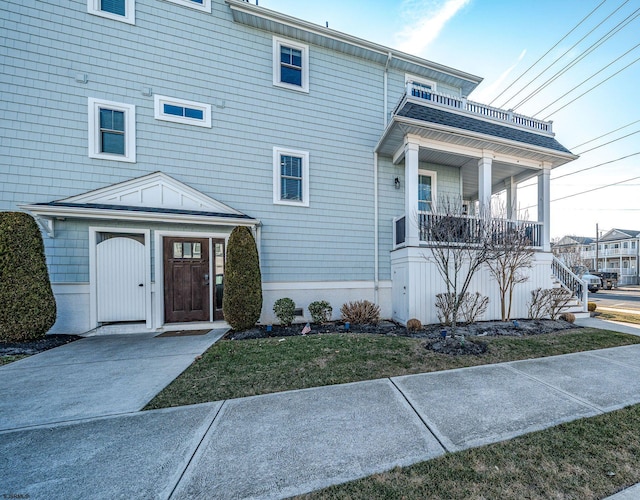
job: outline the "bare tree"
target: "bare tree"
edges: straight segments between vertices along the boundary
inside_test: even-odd
[[[531,267],[534,254],[532,247],[532,226],[521,222],[507,220],[503,217],[494,220],[491,237],[487,239],[488,257],[486,264],[491,274],[495,279],[498,285],[501,304],[501,313],[502,321],[510,321],[511,315],[514,289],[516,285],[528,281],[529,277],[523,270]],[[502,214],[506,214],[506,210],[502,206],[499,210]]]
[[[584,265],[580,249],[580,245],[577,244],[573,245],[557,245],[553,246],[552,251],[556,257],[560,259],[565,265],[571,269],[580,266]]]
[[[419,225],[421,232],[421,240],[427,241],[431,251],[423,256],[434,263],[445,284],[446,293],[441,295],[439,302],[446,307],[446,314],[441,315],[454,328],[458,324],[462,306],[468,298],[467,292],[474,274],[483,266],[489,256],[488,247],[484,244],[490,233],[490,215],[483,210],[478,216],[470,217],[463,213],[462,199],[444,198],[431,213],[419,215]]]

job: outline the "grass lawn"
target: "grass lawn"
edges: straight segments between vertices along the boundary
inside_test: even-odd
[[[12,362],[17,361],[24,358],[29,357],[28,355],[7,355],[5,356],[0,356],[0,366],[8,364]]]
[[[636,314],[625,313],[613,311],[599,311],[597,317],[599,319],[615,321],[633,324],[640,324],[640,312]]]
[[[538,499],[601,499],[640,481],[640,404],[622,410],[561,425],[504,442],[450,454],[435,459],[326,489],[302,497],[311,499],[459,499],[498,499],[505,500]]]
[[[290,390],[435,371],[555,355],[639,343],[640,337],[596,329],[577,329],[564,332],[524,337],[485,337],[481,340],[488,342],[488,352],[481,356],[448,356],[425,350],[422,339],[376,335],[346,334],[314,335],[239,341],[223,340],[215,344],[147,405],[144,409],[152,409],[214,401]]]

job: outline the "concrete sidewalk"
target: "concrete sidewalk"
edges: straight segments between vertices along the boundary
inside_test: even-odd
[[[590,352],[295,391],[168,409],[0,432],[0,493],[27,495],[31,498],[145,498],[202,499],[283,498],[440,456],[446,452],[496,442],[572,420],[592,416],[640,402],[640,344]]]

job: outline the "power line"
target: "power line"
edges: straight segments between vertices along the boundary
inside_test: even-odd
[[[636,134],[640,133],[640,128],[639,130],[618,138],[602,144],[586,150],[581,152],[576,153],[574,154],[582,155],[584,154],[608,145]]]
[[[630,0],[625,0],[621,5],[610,14],[606,18],[593,28],[577,42],[567,50],[559,57],[541,71],[510,98],[502,104],[501,108],[505,108],[508,102],[513,99],[522,92],[537,79],[553,66],[572,50],[583,41],[597,29],[601,26],[611,17],[626,4]]]
[[[585,194],[599,190],[618,185],[635,180],[640,179],[640,175],[636,177],[632,178],[626,180],[613,183],[595,188],[585,191],[566,196],[552,200],[550,201],[553,202],[558,201]]]
[[[595,73],[590,76],[579,84],[575,86],[564,94],[550,103],[546,106],[531,116],[535,118],[535,117],[565,97],[572,92],[576,90],[581,86],[611,66],[631,52],[637,48],[640,47],[640,43],[635,46],[620,56],[615,59]]]
[[[609,184],[607,185],[601,186],[588,190],[576,193],[559,198],[549,201],[554,202],[559,201],[581,195],[586,194],[606,188],[615,186],[639,179],[640,179],[640,175],[636,177],[614,183]],[[524,210],[535,207],[537,205],[531,205],[522,209]]]
[[[542,119],[545,121],[550,117],[571,104],[597,88],[608,81],[640,60],[640,58],[636,59],[629,64],[607,78],[590,89],[585,92],[554,111]]]
[[[574,31],[592,15],[608,0],[604,0],[586,16],[543,55],[515,80],[488,104],[491,105],[504,94],[531,70],[545,57],[562,42]]]
[[[556,73],[512,108],[514,111],[534,97],[544,89],[573,67],[598,48],[637,18],[640,14],[640,7],[632,13],[632,15],[626,18],[604,35],[596,42],[590,46],[587,50],[583,51],[579,56]],[[565,55],[583,40],[586,36],[578,42],[561,57]]]
[[[640,155],[640,152],[636,152],[616,159],[607,161],[593,166],[584,168],[556,177],[549,179],[553,181],[579,173],[590,170],[628,158],[635,156]],[[519,189],[534,186],[537,184],[535,182],[531,184],[526,184],[518,187]]]
[[[595,141],[608,135],[610,135],[618,131],[640,122],[640,119],[639,119],[616,129],[612,131],[606,133],[582,143],[574,146],[569,149],[574,149],[579,148],[579,147]]]

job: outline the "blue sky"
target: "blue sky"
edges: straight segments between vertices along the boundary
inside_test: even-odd
[[[275,10],[322,25],[328,22],[330,28],[382,44],[483,77],[484,81],[469,98],[478,102],[489,103],[594,9],[600,5],[596,12],[507,92],[492,105],[510,109],[569,63],[577,61],[581,54],[618,24],[640,12],[640,0],[567,0],[324,0],[320,1],[280,0],[260,0],[260,6]],[[640,129],[640,122],[581,147],[574,147],[640,119],[640,99],[637,94],[640,71],[640,47],[630,50],[640,43],[640,17],[638,17],[515,111],[543,119],[559,107],[611,76],[608,81],[548,118],[554,121],[555,136],[562,144],[578,153]],[[640,179],[628,183],[552,202],[552,237],[567,235],[595,236],[596,222],[602,231],[614,227],[640,230]],[[609,184],[640,176],[640,154],[552,182],[552,200]],[[627,138],[581,155],[580,159],[553,171],[552,178],[640,152],[640,132]],[[628,54],[539,115],[543,108],[629,50]],[[519,190],[521,208],[535,204],[536,189],[523,187]],[[512,100],[504,102],[565,52],[561,60]],[[572,49],[574,44],[593,29],[590,35]],[[531,215],[535,216],[535,208],[530,208]]]

